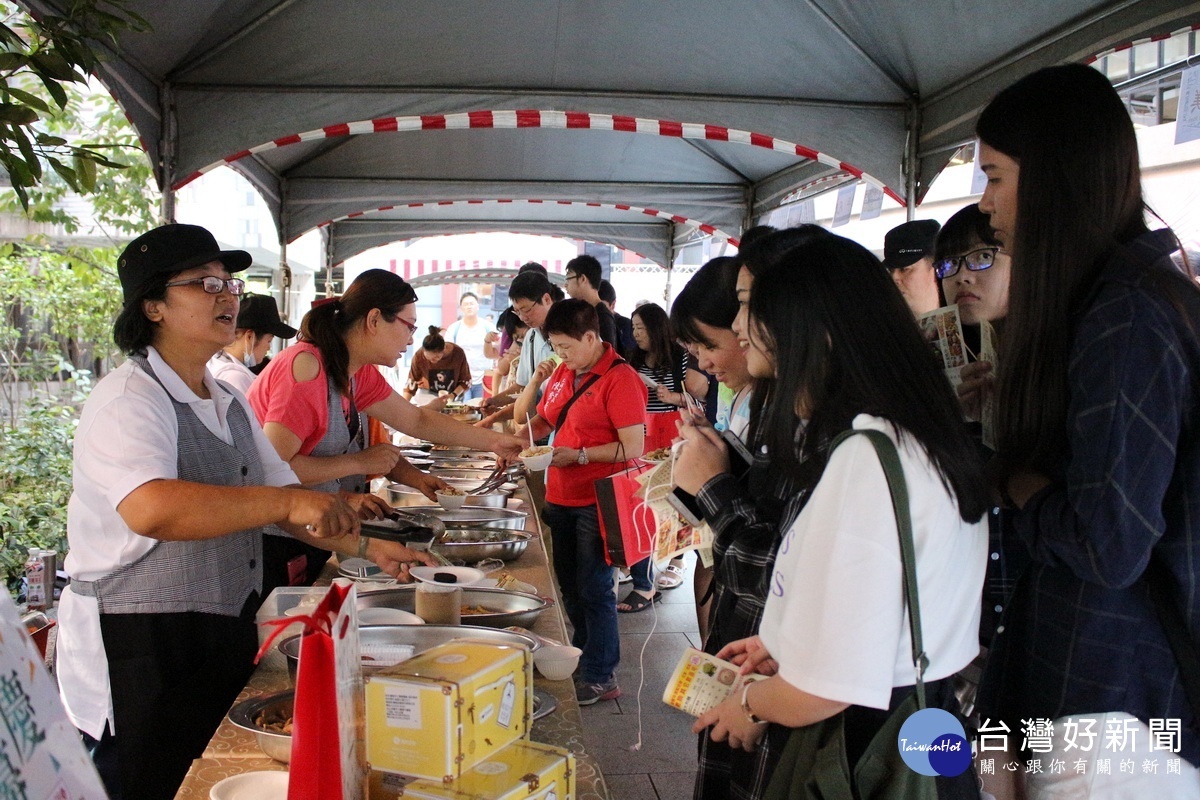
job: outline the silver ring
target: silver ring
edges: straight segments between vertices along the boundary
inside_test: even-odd
[[[316,531],[316,526],[310,524],[305,525],[305,530],[310,533],[315,533]]]

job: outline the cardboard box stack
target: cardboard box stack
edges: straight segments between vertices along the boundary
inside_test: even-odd
[[[402,663],[369,676],[365,685],[367,760],[371,771],[371,799],[416,798],[423,800],[573,800],[575,761],[571,752],[528,740],[532,716],[532,656],[526,649],[461,640],[440,645]]]

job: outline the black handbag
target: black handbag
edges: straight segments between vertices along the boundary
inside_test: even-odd
[[[914,690],[889,712],[886,720],[853,766],[848,763],[845,735],[845,712],[809,726],[793,729],[781,754],[764,797],[768,800],[794,800],[798,798],[833,800],[900,798],[907,800],[936,800],[938,793],[935,778],[917,773],[904,764],[897,746],[899,730],[910,715],[927,707],[923,674],[928,662],[923,648],[910,509],[906,484],[895,445],[886,434],[873,430],[847,430],[833,440],[830,452],[851,435],[865,435],[877,451],[888,484],[896,517],[904,573],[903,582],[909,621],[915,679]]]

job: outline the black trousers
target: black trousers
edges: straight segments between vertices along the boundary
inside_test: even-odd
[[[257,647],[257,634],[252,616],[260,601],[254,593],[238,617],[194,612],[157,614],[101,614],[101,629],[107,656],[116,730],[97,745],[94,755],[110,794],[123,800],[169,800],[174,797],[193,760],[199,757],[251,674]],[[116,777],[111,773],[112,753],[115,748]]]

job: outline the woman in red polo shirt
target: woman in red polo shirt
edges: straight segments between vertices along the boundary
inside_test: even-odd
[[[543,438],[556,431],[553,460],[547,475],[545,522],[551,527],[555,568],[563,595],[563,604],[574,627],[573,643],[583,650],[575,682],[579,705],[588,705],[621,695],[614,676],[620,655],[612,570],[606,560],[596,506],[594,482],[626,467],[628,461],[643,455],[647,390],[634,369],[624,362],[611,346],[600,339],[597,312],[588,302],[572,299],[553,304],[541,329],[562,363],[548,359],[539,364],[532,380],[546,383],[536,414],[530,421],[534,438]],[[529,435],[523,427],[518,436]]]

